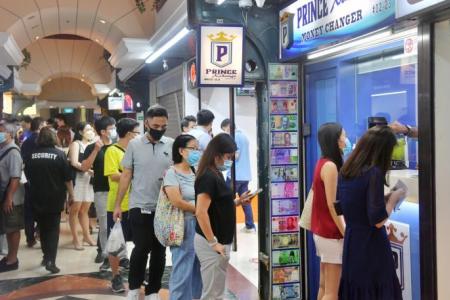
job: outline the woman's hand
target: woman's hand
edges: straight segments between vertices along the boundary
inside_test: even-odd
[[[250,204],[252,199],[250,190],[244,193],[239,196],[236,192],[235,204],[238,206],[241,205],[245,205]]]
[[[406,191],[403,189],[401,188],[391,192],[388,201],[392,201],[393,205],[395,206],[398,202],[400,200],[406,197]]]
[[[225,249],[224,245],[220,244],[221,243],[216,243],[213,247],[212,245],[212,249],[219,254],[225,257]]]

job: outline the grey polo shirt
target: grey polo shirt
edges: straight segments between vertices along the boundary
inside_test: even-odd
[[[123,168],[131,169],[133,174],[129,202],[129,209],[136,208],[155,211],[164,173],[172,164],[172,151],[173,139],[163,136],[158,143],[152,144],[149,140],[146,135],[131,141],[128,146],[122,162]]]
[[[16,178],[20,179],[22,176],[22,159],[19,147],[12,142],[0,148],[0,156],[6,151],[10,148],[15,148],[18,150],[11,150],[0,162],[0,191],[6,191],[7,187],[11,178]],[[13,197],[13,205],[20,205],[24,203],[24,196],[23,185],[19,185],[17,190]]]

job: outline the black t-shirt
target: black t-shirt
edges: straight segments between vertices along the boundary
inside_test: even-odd
[[[66,198],[66,182],[71,181],[71,170],[66,155],[62,151],[55,148],[38,148],[32,152],[29,160],[25,167],[25,172],[28,179],[30,188],[33,208],[38,212],[43,213],[57,213],[62,212]]]
[[[235,206],[233,194],[232,190],[227,185],[222,175],[220,175],[209,169],[201,176],[198,177],[195,183],[195,189],[196,199],[199,194],[205,193],[209,195],[211,199],[211,203],[208,212],[209,217],[213,233],[221,244],[231,244],[234,236],[236,223]],[[196,227],[196,232],[205,237],[198,223]]]
[[[101,148],[96,157],[94,161],[93,166],[94,175],[92,181],[94,192],[108,192],[109,188],[108,177],[104,177],[104,158],[106,150],[110,145],[106,145]],[[87,159],[93,151],[95,147],[95,143],[94,143],[87,146],[85,150],[83,159]]]

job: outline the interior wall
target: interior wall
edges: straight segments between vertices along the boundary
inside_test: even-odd
[[[249,190],[254,190],[258,187],[257,166],[257,102],[256,97],[242,96],[237,96],[235,99],[235,122],[237,128],[243,131],[244,135],[248,138],[250,147],[250,159],[252,179],[249,185]],[[202,109],[209,109],[214,113],[215,117],[213,125],[213,133],[216,135],[222,132],[220,125],[223,120],[229,117],[229,88],[201,88],[202,105]]]
[[[450,191],[450,186],[448,182],[450,171],[450,161],[447,156],[450,152],[450,137],[448,133],[448,117],[450,114],[450,103],[447,98],[450,93],[450,87],[448,84],[448,78],[450,78],[450,47],[450,21],[445,21],[436,24],[435,29],[435,113],[436,169],[436,228],[437,250],[438,293],[438,300],[450,299],[450,286],[448,283],[450,276],[450,234],[449,236],[450,220],[449,216],[450,210],[450,203],[449,199]]]

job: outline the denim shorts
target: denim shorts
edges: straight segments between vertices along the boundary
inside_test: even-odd
[[[13,211],[9,214],[5,214],[3,210],[3,202],[1,202],[0,205],[0,234],[6,234],[19,231],[23,229],[24,227],[24,209],[23,205],[18,205],[13,207]]]

